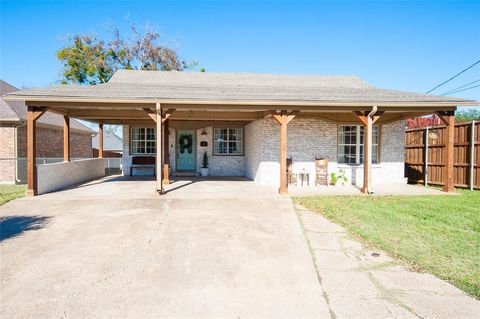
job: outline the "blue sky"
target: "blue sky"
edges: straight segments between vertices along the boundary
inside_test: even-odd
[[[92,32],[103,35],[107,24],[113,22],[125,29],[127,17],[139,25],[149,24],[162,33],[164,40],[174,45],[186,60],[196,60],[208,71],[214,71],[304,74],[355,74],[380,87],[420,92],[427,91],[480,59],[480,1],[394,2],[365,2],[361,1],[343,2],[287,2],[218,1],[212,2],[106,1],[1,1],[0,15],[0,77],[18,87],[33,87],[50,85],[59,79],[60,64],[56,60],[55,52],[64,44],[65,35]],[[441,94],[470,82],[480,79],[480,63],[478,65],[433,93]],[[455,94],[460,97],[480,100],[480,87]]]

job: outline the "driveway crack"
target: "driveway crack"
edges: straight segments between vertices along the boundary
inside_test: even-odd
[[[336,316],[333,310],[330,306],[329,296],[328,295],[323,286],[322,282],[322,278],[319,271],[316,263],[315,258],[314,250],[310,241],[306,233],[308,231],[305,227],[301,218],[300,214],[297,210],[296,206],[295,205],[292,200],[292,205],[295,212],[302,231],[303,236],[304,236],[315,271],[317,278],[317,280],[320,286],[322,291],[322,295],[324,298],[326,302],[330,315],[331,319],[336,319]]]

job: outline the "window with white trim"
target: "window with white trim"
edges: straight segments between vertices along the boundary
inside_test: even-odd
[[[130,133],[130,146],[131,154],[139,155],[146,154],[156,154],[156,129],[151,127],[132,127]]]
[[[363,164],[364,131],[364,127],[360,125],[343,125],[338,127],[338,163],[347,164]],[[372,163],[378,163],[379,161],[378,143],[379,139],[379,127],[375,125],[372,128]]]
[[[243,155],[243,128],[214,128],[214,155]]]

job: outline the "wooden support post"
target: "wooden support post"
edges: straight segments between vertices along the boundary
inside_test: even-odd
[[[372,158],[371,160],[372,149],[371,144],[372,146],[372,118],[369,116],[367,116],[367,122],[364,128],[364,150],[363,163],[364,167],[363,186],[361,190],[362,193],[368,194],[371,192],[370,187],[371,166]]]
[[[156,183],[157,181],[156,191],[160,194],[164,194],[162,173],[163,169],[163,163],[164,165],[162,154],[162,115],[162,109],[160,103],[156,103]]]
[[[279,113],[273,112],[271,113],[273,117],[278,123],[280,126],[280,181],[279,194],[288,194],[287,166],[287,138],[288,140],[287,131],[288,123],[295,118],[297,112],[293,111],[289,113],[285,110],[283,110]]]
[[[444,190],[446,192],[455,192],[454,183],[454,146],[455,124],[455,118],[453,114],[448,116],[448,124],[446,130],[447,130],[446,141],[446,176]]]
[[[469,181],[470,186],[470,190],[474,191],[475,173],[475,137],[476,121],[472,121],[471,125],[471,143],[470,162],[470,183]]]
[[[364,143],[363,164],[364,168],[363,179],[363,184],[361,192],[367,194],[373,193],[371,186],[371,171],[372,155],[373,133],[373,124],[383,115],[384,111],[377,111],[377,107],[375,105],[371,111],[359,112],[354,112],[354,113],[364,126]]]
[[[64,116],[64,122],[63,137],[64,141],[63,142],[64,160],[65,162],[69,162],[70,160],[70,120],[68,116]]]
[[[281,111],[281,117],[282,121],[280,129],[280,181],[279,194],[288,194],[287,167],[287,115],[286,111]]]
[[[28,106],[27,109],[27,187],[26,196],[36,196],[38,192],[37,191],[37,180],[36,157],[36,121],[47,111],[47,107],[38,107]]]
[[[443,190],[446,192],[455,192],[454,183],[454,146],[455,124],[455,111],[441,111],[436,113],[441,120],[446,126],[445,131],[445,155],[444,186]]]
[[[104,138],[103,131],[103,123],[101,123],[99,124],[98,141],[98,145],[99,149],[98,152],[98,156],[99,158],[103,158],[103,142]]]
[[[169,176],[169,120],[165,120],[167,121],[164,121],[164,133],[163,131],[164,137],[164,170],[163,175],[164,173],[163,180],[163,184],[169,185],[168,184],[170,183]]]
[[[425,144],[424,151],[424,162],[425,160],[424,167],[424,186],[428,186],[429,173],[428,175],[429,168],[428,164],[429,160],[429,128],[427,125],[425,132],[425,139],[424,146]]]
[[[29,105],[27,113],[27,152],[28,164],[27,162],[28,169],[27,176],[28,174],[27,181],[28,187],[26,192],[26,196],[37,196],[37,187],[36,164],[36,122],[34,119],[34,108]]]

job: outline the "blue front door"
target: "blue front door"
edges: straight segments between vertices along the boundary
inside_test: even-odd
[[[182,171],[194,171],[196,168],[196,151],[195,130],[177,130],[176,135],[176,162],[177,170]]]

